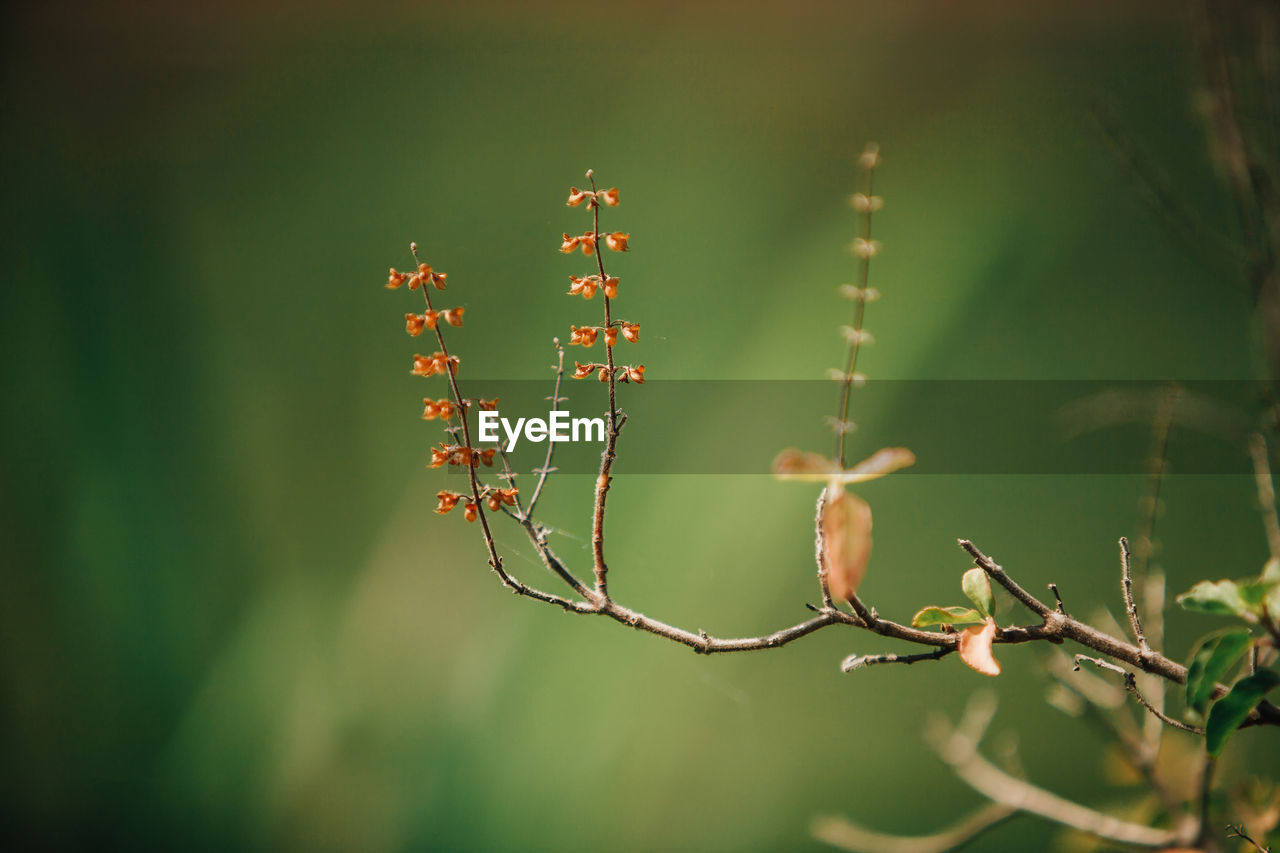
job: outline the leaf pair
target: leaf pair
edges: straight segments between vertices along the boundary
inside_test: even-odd
[[[1267,616],[1275,620],[1280,614],[1280,560],[1273,560],[1267,563],[1257,577],[1236,580],[1202,581],[1177,597],[1177,602],[1186,610],[1215,615],[1235,616],[1254,625]]]
[[[976,607],[972,608],[960,606],[928,606],[917,612],[911,621],[914,627],[929,627],[945,625],[966,626],[957,637],[958,652],[962,661],[979,673],[991,676],[1000,675],[1001,667],[992,654],[992,645],[995,639],[994,600],[988,576],[983,569],[976,567],[967,571],[962,578],[962,590]]]
[[[1202,717],[1208,708],[1206,727],[1206,749],[1211,756],[1218,756],[1231,736],[1270,690],[1280,684],[1280,675],[1270,670],[1261,670],[1237,681],[1228,694],[1214,704],[1213,693],[1218,683],[1223,680],[1250,646],[1252,638],[1248,629],[1232,628],[1214,632],[1201,639],[1188,664],[1186,687],[1186,706]]]

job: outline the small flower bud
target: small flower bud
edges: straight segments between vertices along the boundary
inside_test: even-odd
[[[856,211],[863,213],[870,213],[880,210],[883,206],[883,198],[879,196],[869,196],[863,193],[855,193],[851,198],[851,204]]]
[[[464,516],[468,522],[473,522],[476,520],[478,513],[478,508],[477,504],[469,500],[464,507]]]
[[[850,344],[869,345],[874,343],[874,338],[870,332],[864,329],[859,330],[849,326],[841,326],[840,331],[846,342]]]
[[[603,287],[604,295],[608,298],[612,299],[617,298],[617,286],[619,282],[619,278],[606,276],[604,280]]]
[[[597,377],[599,381],[603,383],[608,381],[610,374],[609,370],[606,366],[601,366],[598,371]]]
[[[597,195],[607,206],[617,206],[619,202],[619,197],[617,188],[612,188]]]
[[[629,239],[629,233],[615,232],[606,235],[606,244],[610,250],[622,252],[629,251],[628,243]]]
[[[879,240],[866,240],[862,238],[858,238],[853,241],[852,248],[853,253],[858,257],[862,259],[867,260],[875,256],[880,252],[882,245]]]
[[[387,289],[395,289],[403,285],[407,277],[407,274],[398,272],[395,268],[390,268],[389,273],[389,277],[386,286]]]
[[[879,151],[877,143],[869,143],[859,158],[859,165],[865,169],[875,169],[879,164]]]
[[[425,315],[411,314],[405,314],[406,332],[411,336],[417,336],[421,334],[425,326],[426,320]]]
[[[616,345],[617,340],[618,330],[616,327],[609,327],[604,330],[606,345],[611,348]]]

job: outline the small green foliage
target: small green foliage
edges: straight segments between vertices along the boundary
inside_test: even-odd
[[[1188,664],[1186,687],[1186,706],[1202,716],[1211,702],[1214,686],[1221,680],[1249,646],[1251,639],[1249,631],[1243,628],[1230,628],[1211,633],[1202,638]]]
[[[1270,670],[1261,670],[1238,681],[1229,694],[1220,700],[1211,708],[1206,726],[1206,748],[1210,756],[1219,756],[1229,738],[1266,694],[1280,683],[1280,674]]]
[[[912,626],[919,628],[943,625],[958,625],[981,624],[985,621],[985,617],[976,610],[960,606],[941,607],[937,606],[928,606],[916,613],[912,620]]]
[[[1231,615],[1247,618],[1252,617],[1251,608],[1241,590],[1240,584],[1230,580],[1223,580],[1216,582],[1202,581],[1193,586],[1191,590],[1178,596],[1176,600],[1185,609],[1190,611],[1216,615]]]
[[[992,592],[988,576],[983,569],[976,567],[967,571],[962,578],[962,588],[965,594],[974,604],[980,614],[984,617],[993,615],[994,603]]]

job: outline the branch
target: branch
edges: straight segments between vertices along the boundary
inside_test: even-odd
[[[1078,670],[1081,662],[1089,662],[1094,664],[1099,668],[1118,673],[1123,676],[1125,689],[1132,695],[1153,715],[1165,724],[1183,731],[1197,735],[1205,735],[1205,729],[1189,725],[1169,717],[1151,703],[1138,689],[1135,676],[1123,668],[1099,658],[1078,654],[1073,657]]]
[[[1120,537],[1119,542],[1121,557],[1122,579],[1122,592],[1131,628],[1138,644],[1139,653],[1145,657],[1149,655],[1151,651],[1142,628],[1136,604],[1133,597],[1131,567],[1131,557],[1127,537]]]
[[[1172,831],[1156,829],[1122,820],[1073,802],[1007,773],[985,759],[977,749],[985,725],[975,725],[971,721],[974,711],[972,702],[965,720],[955,728],[939,719],[931,741],[940,758],[949,765],[961,780],[996,804],[1035,815],[1059,824],[1114,842],[1149,848],[1167,847],[1174,843],[1175,835]],[[969,729],[977,729],[977,734],[970,733]]]
[[[819,840],[835,847],[855,853],[946,853],[965,846],[990,829],[1006,821],[1017,814],[1017,810],[1000,804],[992,803],[938,833],[924,836],[898,836],[878,833],[864,829],[841,817],[822,817],[814,820],[811,833]]]

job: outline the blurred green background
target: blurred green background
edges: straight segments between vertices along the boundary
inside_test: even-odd
[[[183,846],[189,849],[804,849],[813,816],[840,813],[881,830],[927,832],[977,805],[918,738],[929,711],[957,715],[970,691],[991,686],[1005,699],[995,729],[1017,734],[1030,777],[1089,804],[1122,807],[1133,795],[1105,773],[1089,729],[1045,705],[1037,649],[1004,648],[1005,676],[991,682],[954,662],[840,674],[844,654],[899,649],[875,637],[831,629],[772,653],[704,658],[649,636],[512,598],[487,570],[476,529],[431,513],[443,473],[423,469],[436,428],[417,419],[425,381],[409,376],[408,293],[382,290],[387,266],[408,267],[406,243],[416,239],[469,313],[455,339],[467,380],[546,378],[552,338],[590,315],[561,293],[580,264],[556,253],[560,233],[583,223],[562,199],[588,166],[624,195],[609,221],[632,234],[632,253],[609,259],[625,283],[625,313],[645,327],[639,349],[653,379],[815,379],[841,359],[839,282],[850,280],[856,157],[868,138],[883,146],[874,284],[885,294],[867,313],[877,343],[861,364],[874,379],[1241,379],[1256,376],[1248,293],[1215,247],[1170,238],[1091,115],[1101,103],[1204,218],[1233,231],[1194,110],[1196,78],[1181,10],[1164,4],[834,3],[236,3],[28,3],[7,8],[3,57],[3,439],[0,443],[0,675],[4,826],[49,846]],[[860,489],[876,511],[876,553],[863,591],[881,612],[905,620],[922,603],[953,603],[967,562],[953,540],[970,537],[1036,590],[1055,579],[1074,610],[1117,609],[1115,537],[1136,534],[1140,478],[895,476]],[[804,618],[812,584],[812,489],[759,477],[626,476],[625,440],[610,513],[611,589],[625,603],[677,624],[730,636],[770,631]],[[1171,587],[1257,571],[1267,553],[1248,478],[1172,478],[1161,536]],[[553,479],[544,506],[560,552],[586,570],[591,477]],[[1057,829],[1024,817],[991,834],[982,849],[1030,850],[1059,837]],[[508,566],[531,582],[553,587],[510,524],[496,525]],[[793,420],[796,445],[825,450],[824,412],[777,412],[762,404],[760,417]],[[1179,658],[1213,620],[1171,612],[1169,654]],[[1275,767],[1277,739],[1247,731],[1235,759]],[[779,447],[742,446],[763,472]],[[676,413],[696,432],[700,412]]]

